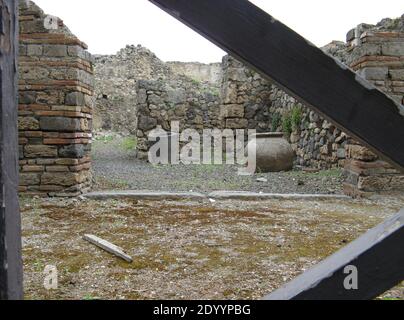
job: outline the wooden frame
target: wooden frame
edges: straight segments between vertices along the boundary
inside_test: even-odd
[[[18,197],[18,163],[17,96],[17,61],[18,39],[18,17],[17,10],[18,0],[0,0],[1,13],[0,28],[0,119],[1,123],[0,142],[0,198],[1,202],[0,213],[0,299],[22,299],[23,295],[22,280],[21,235],[20,219]]]
[[[248,1],[244,0],[149,0],[261,74],[301,102],[308,106],[371,149],[400,170],[404,170],[404,140],[398,137],[404,137],[404,108],[351,70],[323,52],[299,35]],[[372,299],[404,280],[404,251],[401,246],[404,241],[404,211],[392,219],[377,227],[342,250],[265,299]],[[344,286],[344,268],[350,264],[358,270],[360,279],[357,290],[347,290]]]
[[[404,140],[397,137],[404,137],[404,108],[376,89],[353,72],[340,64],[291,30],[246,0],[151,0],[156,4],[271,80],[302,102],[310,106],[345,131],[353,136],[400,169],[404,169]],[[372,230],[339,252],[275,293],[266,299],[369,299],[377,296],[404,279],[404,252],[401,246],[404,240],[404,211]],[[17,123],[17,80],[18,17],[17,10],[18,0],[0,0],[0,117],[1,121],[0,148],[0,299],[22,299],[21,231],[18,198],[18,156]],[[348,264],[355,266],[363,276],[358,290],[342,289],[342,270]]]

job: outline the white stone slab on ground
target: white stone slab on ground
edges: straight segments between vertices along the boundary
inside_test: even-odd
[[[87,234],[83,236],[83,239],[110,253],[130,263],[133,261],[132,257],[131,257],[124,252],[123,249],[105,240],[93,235]]]

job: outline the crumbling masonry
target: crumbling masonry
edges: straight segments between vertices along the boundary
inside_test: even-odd
[[[65,196],[77,196],[90,188],[91,176],[90,169],[91,165],[90,152],[92,132],[93,80],[92,61],[86,45],[69,32],[61,20],[54,17],[47,18],[41,9],[31,2],[26,6],[23,0],[20,5],[20,47],[19,70],[19,125],[20,191],[32,195]],[[50,25],[45,27],[45,22]]]

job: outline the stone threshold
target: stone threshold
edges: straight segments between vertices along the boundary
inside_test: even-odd
[[[260,193],[237,191],[217,191],[206,194],[195,192],[176,192],[124,190],[122,191],[102,191],[83,194],[84,198],[97,200],[120,199],[151,200],[156,200],[160,201],[169,200],[236,200],[250,201],[263,200],[312,200],[316,201],[336,199],[351,200],[352,198],[344,195],[326,194],[286,194],[264,193]]]

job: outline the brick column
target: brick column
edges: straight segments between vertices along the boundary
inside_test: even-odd
[[[19,113],[20,191],[32,195],[59,196],[76,196],[89,189],[91,181],[91,165],[90,154],[92,133],[93,80],[92,57],[86,50],[87,46],[73,35],[58,18],[45,15],[42,10],[32,2],[27,6],[21,1],[20,10],[20,50],[19,73]]]
[[[352,48],[350,64],[352,68],[356,71],[363,77],[372,83],[379,89],[391,96],[397,102],[403,104],[404,86],[404,33],[396,32],[374,32],[368,31],[362,32],[361,25],[353,32],[352,30],[348,35],[348,43]],[[346,162],[345,170],[346,180],[344,186],[345,193],[354,196],[365,196],[375,192],[386,191],[400,191],[404,190],[404,175],[398,172],[387,163],[381,160],[373,153],[364,147],[355,142],[352,142],[346,146],[348,160]],[[397,137],[398,140],[404,137]]]

